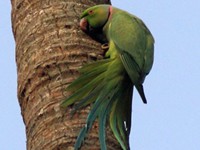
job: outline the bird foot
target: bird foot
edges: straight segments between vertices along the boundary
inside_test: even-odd
[[[109,48],[109,47],[108,43],[105,43],[101,45],[101,48],[104,50],[108,50]]]

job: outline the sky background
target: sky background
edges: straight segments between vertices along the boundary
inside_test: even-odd
[[[142,19],[151,31],[155,39],[155,59],[153,68],[147,77],[144,85],[146,96],[148,100],[148,104],[144,105],[141,100],[136,91],[134,93],[133,112],[131,136],[130,135],[131,150],[199,150],[200,146],[200,69],[200,1],[194,0],[171,0],[165,1],[161,0],[157,1],[153,0],[113,0],[113,5],[134,14]],[[0,74],[0,150],[26,150],[26,142],[25,129],[21,115],[20,109],[17,98],[17,77],[15,59],[15,45],[11,29],[10,14],[11,9],[10,0],[0,0],[0,65],[1,69]]]

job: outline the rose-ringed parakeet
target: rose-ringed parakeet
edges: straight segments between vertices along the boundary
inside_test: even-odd
[[[101,33],[105,36],[108,42],[109,49],[105,54],[105,58],[85,65],[80,70],[80,76],[68,86],[67,90],[75,92],[63,102],[61,106],[66,107],[73,104],[74,112],[79,109],[84,107],[89,104],[92,104],[91,110],[88,115],[85,126],[82,128],[75,144],[75,148],[76,150],[80,148],[86,135],[94,122],[96,118],[98,118],[99,130],[99,137],[101,149],[106,150],[107,149],[105,137],[106,124],[109,123],[115,137],[123,150],[129,150],[129,136],[131,125],[131,115],[132,99],[133,87],[135,87],[139,93],[144,103],[147,103],[142,85],[146,76],[150,72],[153,63],[154,45],[154,40],[150,32],[143,22],[137,17],[127,12],[114,7],[110,5],[96,5],[84,11],[81,16],[80,26],[82,30],[89,34],[93,34],[93,35]],[[102,36],[97,36],[98,38]]]

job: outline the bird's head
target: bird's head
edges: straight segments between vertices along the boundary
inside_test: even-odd
[[[110,15],[110,9],[111,5],[98,5],[91,7],[87,9],[82,13],[81,17],[80,26],[83,31],[87,31],[90,32],[91,28],[96,29],[102,29],[102,28],[106,23],[107,22]]]

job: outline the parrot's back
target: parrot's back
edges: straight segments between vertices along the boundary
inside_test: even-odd
[[[142,20],[135,16],[125,11],[121,10],[117,8],[113,8],[113,11],[112,16],[109,23],[110,23],[108,31],[108,35],[109,39],[113,41],[116,45],[118,48],[117,50],[121,53],[125,52],[132,56],[132,57],[135,61],[140,69],[140,71],[144,73],[145,75],[149,73],[151,69],[153,64],[154,44],[154,39],[151,33]]]

